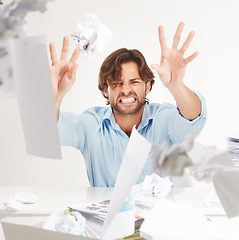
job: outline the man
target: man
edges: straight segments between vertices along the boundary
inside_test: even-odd
[[[135,125],[140,134],[141,134],[152,143],[160,144],[164,141],[167,141],[169,147],[174,143],[183,141],[186,135],[191,134],[196,137],[204,126],[206,118],[206,112],[204,100],[199,94],[196,94],[186,87],[183,80],[187,64],[191,62],[198,55],[197,51],[190,56],[184,59],[184,54],[188,48],[194,36],[194,32],[190,32],[188,37],[180,49],[178,51],[178,46],[183,28],[184,24],[180,23],[175,34],[173,45],[171,49],[167,47],[162,26],[158,27],[159,40],[161,47],[161,61],[160,65],[153,63],[152,68],[156,70],[165,87],[169,90],[175,99],[177,107],[170,104],[147,104],[147,95],[150,91],[154,82],[154,76],[141,53],[135,50],[120,49],[114,52],[106,58],[101,67],[99,77],[99,88],[110,105],[107,107],[94,107],[77,116],[71,113],[58,114],[61,102],[64,96],[71,88],[75,80],[75,76],[78,65],[76,62],[79,56],[79,51],[75,50],[70,60],[66,62],[69,40],[66,36],[63,41],[63,46],[60,60],[58,61],[55,50],[54,44],[50,42],[50,50],[52,62],[51,74],[53,83],[53,87],[61,144],[73,146],[81,151],[85,159],[88,178],[91,186],[114,186],[117,175],[133,126]],[[137,182],[143,182],[145,175],[152,174],[152,168],[150,156]]]

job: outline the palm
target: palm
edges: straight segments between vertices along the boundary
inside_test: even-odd
[[[186,58],[184,58],[184,54],[185,52],[188,48],[193,38],[194,34],[194,32],[190,33],[187,39],[180,49],[178,51],[178,46],[180,39],[181,34],[183,27],[183,23],[180,23],[176,32],[173,43],[173,47],[171,49],[167,47],[162,26],[159,27],[159,39],[161,47],[161,60],[160,65],[156,64],[153,64],[152,67],[157,71],[162,82],[166,87],[176,86],[181,83],[183,82],[183,76],[184,78],[186,68],[188,63],[192,61],[198,54],[198,52],[193,53],[192,55]]]
[[[51,75],[53,82],[53,88],[54,96],[56,93],[56,95],[64,90],[69,91],[73,85],[74,82],[68,76],[68,74],[66,74],[67,69],[71,69],[69,68],[73,65],[71,64],[70,64],[62,62],[58,62],[58,63],[52,66],[51,69]]]

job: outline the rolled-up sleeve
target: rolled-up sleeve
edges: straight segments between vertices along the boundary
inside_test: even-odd
[[[59,118],[57,123],[58,127],[59,136],[60,142],[61,145],[66,146],[72,146],[78,149],[82,152],[84,151],[85,140],[84,127],[84,118],[83,120],[81,116],[74,115],[73,113],[60,113]]]
[[[203,128],[205,124],[207,116],[206,102],[203,96],[197,92],[193,92],[200,98],[201,102],[201,112],[199,116],[195,119],[193,120],[189,120],[183,117],[180,113],[178,109],[176,108],[171,112],[168,123],[168,128],[167,126],[168,131],[168,135],[172,142],[179,142],[183,141],[186,136],[190,134],[195,138],[197,137]]]

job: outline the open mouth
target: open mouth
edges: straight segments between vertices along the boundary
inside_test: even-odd
[[[124,98],[120,99],[120,101],[118,102],[123,103],[132,103],[136,101],[136,98],[132,97],[130,98]]]

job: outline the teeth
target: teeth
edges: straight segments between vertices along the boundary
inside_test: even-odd
[[[135,100],[135,98],[124,98],[126,99],[121,99],[122,104],[123,103],[128,103],[136,101]]]

